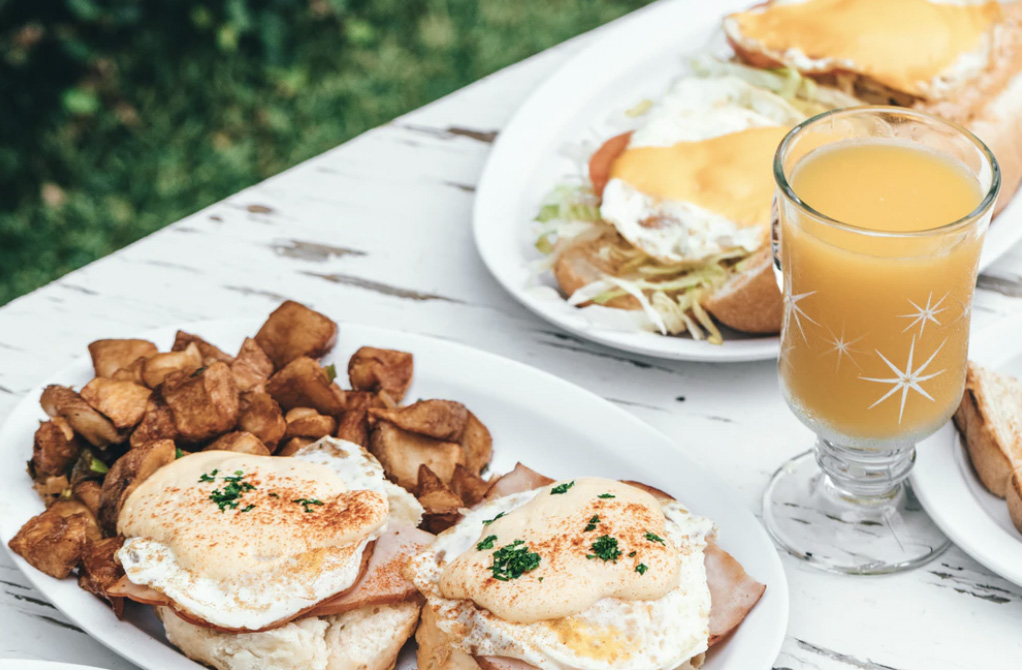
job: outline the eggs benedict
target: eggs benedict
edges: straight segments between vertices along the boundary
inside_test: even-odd
[[[126,575],[112,593],[156,606],[169,640],[190,657],[221,670],[296,668],[331,670],[347,666],[354,653],[368,667],[388,668],[418,620],[420,604],[416,591],[400,572],[409,555],[429,544],[433,536],[415,528],[423,512],[413,495],[386,480],[381,465],[360,445],[326,437],[286,458],[220,451],[201,452],[185,456],[159,469],[126,498],[118,519],[118,532],[126,538],[117,555]],[[361,636],[373,637],[375,651],[366,658]]]
[[[668,669],[700,667],[705,650],[742,620],[766,588],[749,578],[739,566],[727,577],[711,566],[724,554],[714,543],[712,522],[694,514],[662,492],[639,485],[597,478],[581,478],[547,484],[537,488],[501,486],[505,495],[484,502],[466,513],[461,522],[438,536],[434,545],[411,559],[405,573],[427,600],[417,636],[419,669],[521,668],[602,670],[611,668]],[[721,613],[712,613],[719,600]]]

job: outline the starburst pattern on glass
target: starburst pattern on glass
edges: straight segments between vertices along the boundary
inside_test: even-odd
[[[875,351],[896,376],[888,378],[866,377],[859,377],[863,380],[891,385],[891,389],[868,408],[873,409],[900,391],[901,397],[899,415],[899,425],[902,420],[909,391],[914,391],[929,400],[934,402],[934,398],[920,385],[924,382],[934,378],[946,371],[942,369],[928,374],[924,374],[947,341],[946,339],[937,347],[926,361],[917,367],[913,369],[914,351],[917,338],[913,335],[907,360],[904,369],[900,369],[878,350]]]
[[[802,318],[811,323],[818,326],[817,322],[807,315],[803,308],[799,306],[799,302],[815,294],[817,291],[811,291],[799,294],[795,294],[792,289],[790,276],[790,272],[785,278],[787,284],[784,293],[784,300],[783,329],[786,333],[790,327],[792,322],[796,325],[804,341],[808,342],[802,323]]]
[[[941,306],[947,298],[949,294],[948,292],[933,305],[933,293],[931,292],[928,297],[925,306],[921,306],[912,300],[907,300],[916,311],[908,314],[899,315],[899,318],[903,318],[912,319],[908,326],[905,327],[902,332],[907,332],[917,325],[919,326],[919,337],[923,336],[928,321],[940,326],[941,322],[937,319],[937,315],[947,310],[947,307],[941,308]]]
[[[853,348],[853,345],[864,339],[864,335],[854,339],[847,339],[843,323],[840,336],[835,335],[833,331],[828,327],[827,329],[830,336],[826,341],[832,347],[824,353],[828,354],[837,353],[837,359],[835,371],[839,371],[844,358],[847,358],[857,368],[861,371],[861,366],[855,358],[855,354],[863,353],[861,351]]]

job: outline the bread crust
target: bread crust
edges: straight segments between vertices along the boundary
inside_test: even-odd
[[[553,268],[553,274],[565,296],[569,297],[580,288],[596,281],[611,271],[609,265],[598,257],[597,250],[608,243],[613,244],[621,239],[616,232],[610,231],[595,239],[575,241],[559,253]],[[618,309],[633,310],[641,309],[639,302],[631,294],[614,298],[606,302],[604,306]],[[586,306],[593,303],[587,302],[580,306]]]
[[[973,467],[985,487],[992,493],[1001,498],[1005,498],[1009,480],[1013,473],[1012,445],[1004,444],[995,428],[988,395],[983,389],[982,380],[983,370],[977,364],[970,362],[967,369],[966,386],[962,401],[954,416],[954,422],[963,435],[966,447]]]
[[[768,246],[756,252],[749,260],[749,265],[747,269],[731,278],[722,286],[704,299],[703,306],[717,321],[736,330],[758,334],[771,334],[780,332],[783,316],[783,298],[774,275],[772,253]]]
[[[1022,467],[1014,471],[1006,488],[1006,500],[1011,520],[1017,529],[1022,533]]]

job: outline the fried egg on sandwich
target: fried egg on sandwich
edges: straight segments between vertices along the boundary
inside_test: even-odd
[[[406,573],[428,601],[418,635],[420,670],[451,670],[455,668],[496,667],[492,659],[512,659],[542,670],[672,669],[698,666],[711,641],[711,596],[704,559],[713,524],[672,501],[625,483],[596,478],[581,478],[517,492],[480,504],[409,563]],[[761,584],[749,606],[763,593]]]
[[[141,484],[125,501],[117,525],[126,542],[117,555],[125,570],[127,596],[156,605],[170,640],[189,656],[222,670],[275,669],[337,670],[358,653],[365,657],[365,641],[344,636],[360,627],[396,651],[410,635],[420,607],[412,587],[402,579],[400,570],[408,555],[428,544],[433,536],[415,529],[423,510],[411,494],[385,480],[381,465],[361,446],[326,437],[289,457],[271,457],[220,451],[198,452],[166,465]],[[367,667],[394,660],[369,658]],[[356,646],[346,650],[339,641],[345,638]]]

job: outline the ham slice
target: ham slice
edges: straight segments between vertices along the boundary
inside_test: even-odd
[[[704,562],[707,580],[711,596],[711,606],[709,626],[710,639],[708,643],[711,647],[731,632],[741,623],[765,592],[766,586],[758,582],[748,575],[738,561],[711,540],[704,551]]]
[[[551,484],[555,481],[525,466],[519,462],[513,470],[496,479],[490,486],[483,498],[482,503],[516,493],[527,491]]]
[[[166,595],[150,588],[134,584],[123,577],[109,589],[109,596],[124,597],[149,605],[170,607],[178,616],[192,624],[224,632],[259,632],[278,628],[298,618],[338,614],[368,606],[404,602],[419,598],[418,592],[403,576],[402,569],[409,557],[429,546],[434,539],[433,535],[406,525],[395,525],[366,547],[359,579],[349,588],[295,614],[256,631],[245,629],[231,629],[213,625],[185,610]]]

